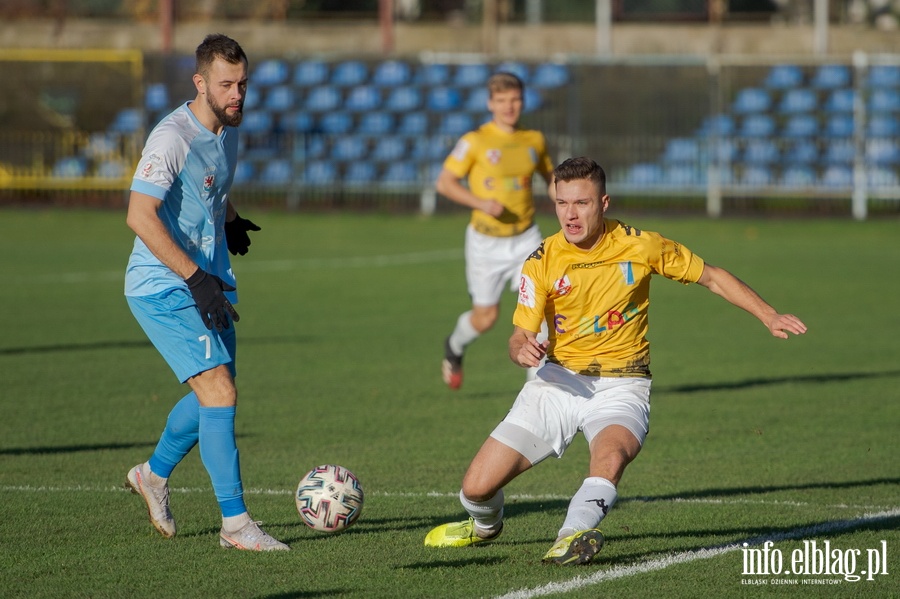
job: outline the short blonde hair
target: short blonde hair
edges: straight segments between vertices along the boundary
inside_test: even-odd
[[[521,79],[517,76],[508,72],[497,72],[490,77],[487,82],[487,88],[491,97],[496,93],[512,90],[517,90],[521,92],[524,90],[524,85]]]

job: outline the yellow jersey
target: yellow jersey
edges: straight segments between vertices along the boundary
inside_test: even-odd
[[[523,264],[517,304],[513,319],[515,326],[538,333],[542,319],[547,321],[549,332],[548,360],[583,375],[617,377],[650,377],[649,343],[647,339],[650,279],[655,274],[686,284],[697,282],[704,269],[704,261],[685,247],[654,232],[643,231],[612,219],[604,219],[605,231],[598,245],[588,252],[567,242],[562,231],[545,239],[539,248]]]
[[[488,122],[476,130],[463,135],[442,166],[461,180],[466,176],[471,193],[483,199],[493,199],[504,205],[505,211],[499,218],[495,218],[480,210],[472,211],[471,223],[477,232],[496,237],[506,237],[519,234],[533,225],[535,210],[532,191],[533,176],[537,171],[547,180],[554,167],[547,153],[545,138],[541,132],[534,130],[516,130],[510,133],[502,130],[494,122]]]

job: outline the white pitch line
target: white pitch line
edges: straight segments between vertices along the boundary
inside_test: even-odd
[[[866,514],[858,518],[828,522],[813,526],[799,528],[767,536],[759,536],[728,544],[675,553],[658,558],[600,571],[588,576],[580,576],[565,582],[556,582],[529,589],[522,589],[494,597],[494,599],[529,599],[552,594],[574,592],[607,581],[662,570],[674,565],[708,559],[742,549],[745,543],[749,546],[758,545],[768,541],[777,542],[827,534],[860,527],[861,526],[900,516],[900,507],[872,514]]]

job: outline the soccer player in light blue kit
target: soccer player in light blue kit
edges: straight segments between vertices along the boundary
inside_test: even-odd
[[[227,252],[245,254],[250,244],[248,232],[260,229],[239,216],[227,197],[235,170],[238,144],[237,127],[241,123],[248,78],[248,59],[239,44],[225,35],[208,35],[197,49],[194,82],[198,95],[163,119],[149,135],[131,187],[126,223],[137,235],[126,271],[125,295],[133,315],[181,382],[187,382],[191,390],[171,411],[158,445],[149,460],[129,470],[126,485],[145,500],[152,524],[166,537],[175,537],[176,525],[169,507],[168,476],[189,451],[199,443],[201,459],[210,476],[223,518],[219,541],[222,547],[261,551],[290,549],[260,529],[259,523],[252,520],[245,506],[234,429],[237,394],[234,382],[236,337],[232,324],[240,318],[232,305],[237,302],[235,279]]]

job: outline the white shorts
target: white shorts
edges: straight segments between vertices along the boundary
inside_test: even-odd
[[[552,455],[561,457],[580,429],[589,443],[604,428],[611,425],[621,425],[628,429],[642,445],[649,431],[650,396],[651,380],[644,378],[618,377],[592,377],[577,374],[554,363],[547,363],[537,371],[535,379],[525,384],[504,420],[491,432],[491,437],[516,450],[535,464]]]
[[[466,228],[465,242],[466,276],[468,289],[473,305],[484,306],[493,306],[499,304],[504,286],[508,281],[510,291],[516,291],[519,285],[522,266],[526,258],[540,246],[542,239],[539,228],[535,225],[518,235],[507,237],[497,237],[485,235],[476,231],[471,224]]]

